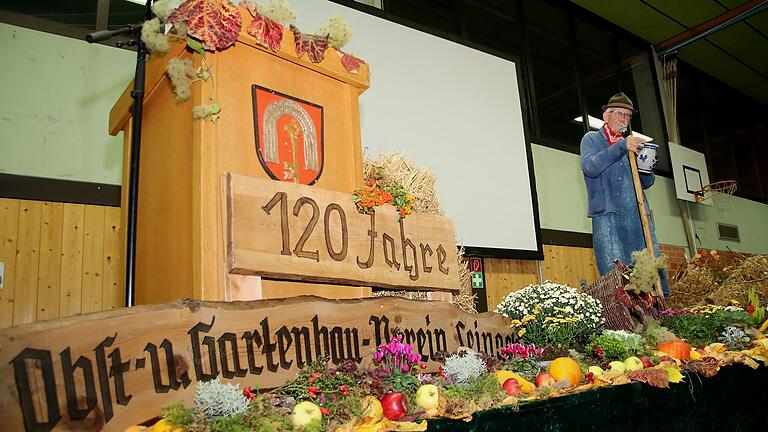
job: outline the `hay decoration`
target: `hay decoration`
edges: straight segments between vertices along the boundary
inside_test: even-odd
[[[707,254],[697,255],[678,271],[676,275],[670,280],[671,284],[670,288],[671,294],[668,300],[670,307],[678,309],[706,304],[714,304],[722,306],[737,304],[743,306],[749,304],[749,295],[750,289],[754,288],[756,296],[763,302],[768,301],[768,255],[762,255],[748,256],[734,252],[729,253],[730,258],[722,257],[715,250]]]
[[[365,174],[376,170],[380,173],[385,184],[400,184],[414,197],[413,211],[421,213],[442,216],[444,215],[435,190],[436,176],[430,170],[416,166],[402,155],[395,153],[382,154],[375,160],[368,159],[366,154],[363,167]]]
[[[436,176],[430,170],[415,165],[401,154],[395,153],[380,154],[374,161],[365,154],[363,169],[364,173],[376,172],[380,175],[383,183],[388,184],[398,184],[405,188],[413,198],[412,211],[420,213],[441,216],[445,216],[439,201],[435,188]],[[467,312],[476,313],[475,304],[475,296],[472,292],[469,268],[464,255],[463,245],[457,249],[456,264],[459,268],[460,292],[452,296],[451,302]],[[389,291],[382,290],[374,292],[374,296],[394,296],[417,300],[429,300],[429,293],[424,291]]]

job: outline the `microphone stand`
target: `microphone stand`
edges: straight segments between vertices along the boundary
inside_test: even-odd
[[[645,239],[646,247],[652,258],[656,258],[651,235],[650,228],[645,201],[637,167],[636,154],[628,150],[627,152],[635,191],[637,204],[639,210],[642,227]],[[656,287],[657,294],[662,305],[664,297],[663,290],[661,284],[661,280],[657,280]],[[620,128],[620,134],[626,139],[631,135],[631,131],[627,127]]]
[[[127,209],[126,246],[125,301],[125,307],[135,306],[135,269],[136,247],[137,209],[139,178],[139,170],[142,116],[145,87],[147,50],[141,39],[141,32],[142,24],[132,24],[113,30],[105,30],[92,33],[86,36],[86,42],[95,43],[120,35],[131,35],[134,39],[127,42],[118,42],[117,47],[136,45],[137,51],[134,85],[131,95],[134,100],[131,136],[131,150],[129,164]],[[144,19],[148,20],[152,18],[151,0],[147,0]],[[125,178],[122,186],[126,185]]]

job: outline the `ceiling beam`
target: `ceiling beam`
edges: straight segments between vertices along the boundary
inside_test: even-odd
[[[98,0],[97,6],[96,21],[96,31],[99,31],[108,29],[109,19],[110,0]]]
[[[656,44],[655,48],[660,58],[689,44],[745,19],[768,8],[768,0],[751,0],[738,7],[724,13]]]

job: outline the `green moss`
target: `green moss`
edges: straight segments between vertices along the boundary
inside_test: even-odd
[[[162,418],[175,425],[181,427],[190,426],[195,420],[194,410],[185,408],[182,402],[178,401],[164,407]]]
[[[443,393],[447,400],[475,401],[481,407],[489,406],[494,403],[502,400],[507,396],[494,374],[485,374],[477,378],[469,379],[465,386],[452,385],[446,386]]]

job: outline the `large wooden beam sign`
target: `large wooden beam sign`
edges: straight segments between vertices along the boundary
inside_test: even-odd
[[[456,260],[455,235],[452,222],[444,217],[413,213],[399,222],[394,207],[385,204],[369,214],[360,213],[353,202],[351,195],[298,184],[280,182],[233,174],[227,174],[227,224],[229,272],[258,275],[265,277],[337,284],[374,286],[379,287],[442,290],[459,290],[459,271]]]
[[[377,346],[385,342],[397,327],[434,371],[437,354],[464,346],[495,356],[501,347],[514,340],[507,318],[493,314],[471,315],[448,303],[415,301],[396,298],[381,298],[361,300],[327,300],[314,297],[298,297],[285,300],[242,302],[209,302],[181,301],[169,304],[137,307],[31,324],[0,330],[0,431],[101,430],[120,431],[161,414],[161,406],[180,400],[191,403],[196,382],[215,378],[263,388],[272,388],[285,382],[309,363],[322,356],[337,364],[347,359],[368,365]]]

